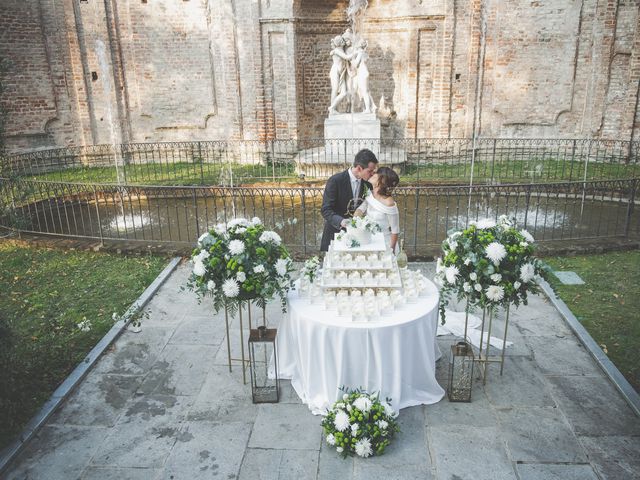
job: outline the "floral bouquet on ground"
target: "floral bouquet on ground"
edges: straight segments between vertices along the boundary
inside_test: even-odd
[[[477,306],[490,309],[511,304],[527,304],[528,293],[536,293],[540,290],[535,280],[539,276],[545,278],[547,273],[547,267],[538,259],[534,257],[534,239],[530,233],[525,230],[518,230],[514,221],[505,216],[501,216],[497,223],[489,220],[473,222],[464,230],[452,232],[442,245],[443,257],[437,259],[436,272],[436,280],[442,285],[440,309],[441,317],[444,323],[444,311],[452,294],[456,294],[459,301],[466,298],[470,307]]]
[[[322,423],[327,444],[335,447],[337,452],[344,457],[355,454],[361,457],[366,457],[383,454],[395,434],[400,431],[395,419],[397,414],[390,405],[390,399],[379,401],[379,394],[370,394],[359,389],[355,390],[342,389],[345,393],[340,401],[336,402],[326,415]]]
[[[293,269],[289,254],[277,233],[266,229],[259,218],[255,217],[251,220],[236,218],[226,223],[219,223],[214,228],[200,236],[192,255],[193,271],[186,286],[197,293],[199,297],[212,296],[215,312],[226,306],[233,314],[241,301],[254,300],[258,306],[264,307],[266,303],[277,295],[281,300],[283,312],[286,311],[286,295],[292,284],[291,273]]]

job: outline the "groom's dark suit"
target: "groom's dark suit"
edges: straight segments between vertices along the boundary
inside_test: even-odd
[[[349,171],[345,170],[344,172],[338,173],[329,178],[325,187],[321,212],[325,221],[320,250],[327,251],[330,243],[336,233],[340,231],[342,220],[351,216],[359,204],[349,203],[353,198],[353,195]],[[361,179],[358,194],[358,198],[364,198],[365,191],[364,186],[371,190],[371,183]]]

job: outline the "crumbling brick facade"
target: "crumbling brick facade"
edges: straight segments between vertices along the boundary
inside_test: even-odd
[[[233,139],[252,140],[321,138],[330,95],[330,39],[348,27],[345,15],[348,0],[33,0],[5,0],[0,3],[0,56],[4,61],[2,106],[8,114],[5,142],[10,151],[106,143]],[[370,0],[365,15],[362,34],[368,40],[370,87],[387,138],[472,137],[520,137],[638,139],[640,64],[640,8],[637,1],[623,0],[482,0],[460,1]]]

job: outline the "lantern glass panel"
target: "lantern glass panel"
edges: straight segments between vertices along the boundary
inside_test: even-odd
[[[449,373],[449,380],[448,397],[451,402],[471,402],[471,397],[474,359],[471,345],[465,342],[459,342],[451,347]]]
[[[249,349],[252,391],[253,403],[275,403],[279,401],[279,379],[277,375],[277,364],[276,339],[277,329],[269,329],[263,326],[250,330],[249,342]]]

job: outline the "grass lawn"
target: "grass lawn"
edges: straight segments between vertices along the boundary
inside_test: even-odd
[[[230,164],[232,174],[225,163],[178,162],[172,163],[159,163],[131,164],[119,171],[126,184],[151,185],[250,185],[257,182],[288,183],[299,181],[293,162],[270,164]],[[545,183],[583,180],[585,166],[582,162],[532,158],[527,160],[498,159],[494,162],[478,161],[474,167],[474,183],[490,183],[494,180],[504,183]],[[401,177],[402,185],[427,183],[468,183],[471,175],[471,163],[466,159],[441,163],[427,161],[407,162]],[[113,167],[77,167],[24,177],[28,179],[44,181],[106,183],[117,183],[117,169]],[[589,164],[586,180],[600,180],[620,178],[631,178],[640,176],[640,165],[615,163],[594,163]]]
[[[159,256],[128,257],[114,254],[79,251],[69,251],[31,246],[23,242],[7,240],[0,243],[0,448],[8,444],[57,387],[113,325],[112,314],[116,311],[120,316],[157,276],[167,264],[167,259]],[[86,332],[77,325],[85,321],[89,328]]]
[[[633,251],[571,257],[552,257],[544,259],[554,270],[575,271],[584,281],[585,285],[562,285],[553,274],[549,276],[554,289],[630,383],[640,393],[640,251]]]

